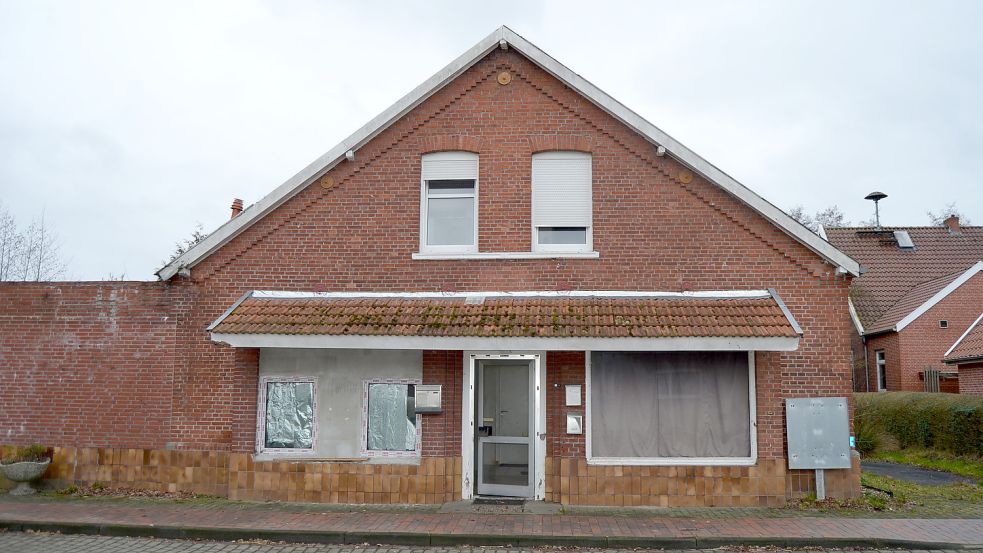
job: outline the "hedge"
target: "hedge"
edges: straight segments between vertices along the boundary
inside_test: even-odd
[[[983,455],[983,397],[966,396],[955,394],[912,392],[855,393],[855,426],[861,426],[894,437],[902,448],[915,447],[949,452],[961,455]]]

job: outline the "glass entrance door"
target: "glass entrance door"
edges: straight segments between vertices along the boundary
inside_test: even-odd
[[[477,494],[482,495],[533,497],[534,449],[533,435],[534,375],[532,363],[526,360],[510,362],[504,361],[482,361],[478,366],[477,412],[476,425]]]

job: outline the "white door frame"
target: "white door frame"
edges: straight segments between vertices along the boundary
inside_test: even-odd
[[[475,494],[475,403],[476,363],[481,360],[532,360],[535,387],[534,396],[534,433],[533,437],[535,466],[533,472],[533,483],[534,499],[541,500],[545,498],[546,418],[545,405],[546,401],[545,362],[546,355],[544,351],[533,352],[465,351],[463,355],[463,369],[462,442],[461,446],[462,462],[462,499],[472,499]]]

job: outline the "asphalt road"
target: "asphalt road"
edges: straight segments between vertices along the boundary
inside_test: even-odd
[[[427,548],[390,546],[312,545],[241,542],[222,542],[156,539],[148,538],[115,537],[22,532],[0,532],[0,552],[8,553],[472,553],[557,553],[556,549],[479,548]],[[736,553],[782,553],[780,548],[752,548],[710,550],[703,553],[725,553],[729,551]],[[638,550],[602,550],[620,553],[638,553]],[[815,553],[818,549],[808,548],[808,553]],[[564,552],[577,551],[564,548]],[[885,553],[881,550],[868,553]]]
[[[937,486],[961,482],[973,483],[971,479],[956,474],[926,469],[909,465],[879,461],[862,461],[861,465],[863,470],[870,473],[922,485]]]

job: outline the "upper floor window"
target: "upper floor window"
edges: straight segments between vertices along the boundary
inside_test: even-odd
[[[533,250],[540,252],[588,252],[592,250],[592,157],[590,153],[576,152],[543,152],[532,155],[532,204]]]
[[[422,156],[421,252],[438,253],[469,253],[477,251],[477,190],[478,158],[477,154],[466,152],[440,152]]]

